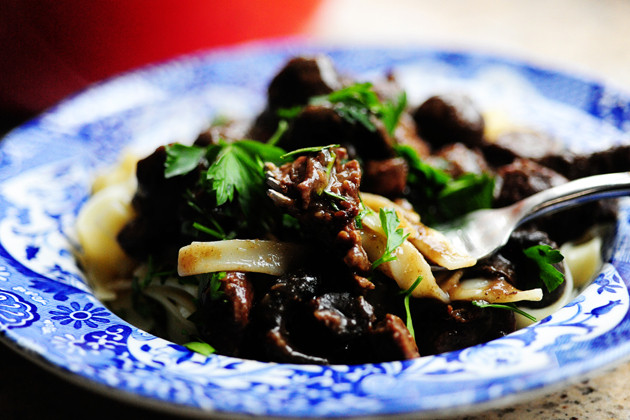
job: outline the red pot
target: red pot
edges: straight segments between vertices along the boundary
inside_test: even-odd
[[[279,0],[85,0],[1,0],[0,5],[0,113],[25,116],[39,112],[69,94],[93,82],[134,67],[205,48],[264,37],[279,36],[298,33],[316,7],[318,0],[283,1]]]

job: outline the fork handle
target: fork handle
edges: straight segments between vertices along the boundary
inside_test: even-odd
[[[586,202],[604,198],[611,198],[630,195],[630,172],[620,172],[592,176],[578,179],[569,182],[537,193],[512,205],[514,212],[520,216],[520,224],[540,215],[554,212]]]

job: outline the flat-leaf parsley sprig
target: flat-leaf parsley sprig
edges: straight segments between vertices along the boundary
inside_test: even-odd
[[[534,322],[538,320],[535,317],[528,313],[515,306],[515,304],[511,303],[490,303],[486,301],[482,300],[473,300],[472,304],[480,308],[492,308],[508,310],[512,311],[521,315],[525,317]]]
[[[309,105],[318,105],[331,104],[336,113],[342,118],[352,124],[360,124],[370,131],[376,131],[376,126],[372,120],[373,117],[380,119],[388,134],[392,135],[407,104],[406,92],[402,92],[393,100],[382,101],[374,91],[372,83],[366,82],[364,83],[356,83],[325,95],[315,96],[309,100]],[[281,108],[276,111],[279,118],[285,122],[298,116],[304,107],[297,106],[290,108]]]
[[[564,282],[564,274],[557,269],[553,264],[561,262],[565,257],[557,250],[548,245],[541,244],[529,247],[523,251],[526,256],[534,261],[538,266],[541,279],[549,292],[552,292]]]
[[[372,270],[383,263],[395,260],[397,258],[394,254],[395,250],[401,245],[410,234],[404,234],[404,230],[398,227],[400,224],[400,220],[395,210],[386,208],[381,208],[379,211],[379,218],[387,239],[385,250],[382,256],[372,263]]]
[[[400,291],[403,296],[403,302],[406,314],[406,326],[410,333],[415,340],[415,332],[414,330],[410,307],[410,297],[413,292],[419,285],[423,278],[422,276],[418,276],[412,285],[406,290]]]
[[[407,145],[396,145],[395,149],[399,156],[405,159],[409,166],[409,171],[407,180],[410,187],[409,198],[412,203],[418,203],[417,208],[421,210],[421,216],[424,223],[433,224],[450,220],[474,210],[492,207],[495,185],[495,179],[488,174],[466,173],[458,177],[454,178],[441,169],[428,164],[421,159],[413,148]]]
[[[234,201],[235,195],[244,210],[250,207],[250,201],[256,191],[261,191],[264,180],[264,174],[263,169],[265,160],[276,163],[282,162],[281,156],[286,153],[283,149],[270,145],[251,140],[243,140],[232,142],[220,140],[218,144],[204,147],[175,144],[166,146],[167,158],[165,164],[165,177],[168,178],[180,175],[184,175],[192,171],[206,158],[209,165],[202,178],[210,183],[211,189],[216,195],[217,206]]]

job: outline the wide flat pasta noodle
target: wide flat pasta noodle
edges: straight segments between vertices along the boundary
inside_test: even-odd
[[[421,223],[420,218],[417,213],[406,209],[386,198],[378,195],[366,193],[362,193],[361,196],[364,204],[373,211],[377,212],[382,208],[393,208],[397,213],[401,222],[401,226],[409,235],[408,239],[423,255],[436,264],[449,270],[453,270],[466,267],[471,267],[476,263],[476,259],[460,252],[452,246],[445,236],[439,232]]]
[[[181,248],[179,252],[178,263],[178,272],[180,276],[184,276],[224,271],[233,271],[254,272],[280,276],[290,269],[303,251],[302,247],[295,244],[266,240],[234,240],[195,242]]]
[[[430,266],[421,253],[409,242],[405,240],[394,252],[395,260],[383,263],[377,267],[388,276],[394,279],[402,290],[408,290],[420,275],[422,280],[410,295],[416,297],[430,297],[446,302],[450,301],[448,295],[440,289],[436,282]],[[376,215],[367,213],[362,220],[363,228],[361,232],[363,246],[372,262],[382,256],[385,250],[387,238]]]

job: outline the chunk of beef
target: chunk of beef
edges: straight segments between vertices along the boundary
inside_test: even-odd
[[[247,137],[263,141],[268,140],[276,130],[279,120],[277,113],[278,108],[290,108],[296,106],[306,105],[312,96],[324,95],[342,87],[342,81],[334,68],[329,58],[322,56],[316,57],[295,57],[288,62],[271,81],[268,90],[268,103],[266,109],[258,116]]]
[[[514,263],[506,258],[500,251],[477,262],[477,264],[466,272],[468,277],[479,277],[487,279],[494,279],[503,280],[515,285],[518,270]]]
[[[210,343],[222,354],[234,356],[238,356],[245,331],[250,322],[250,315],[254,301],[254,287],[249,278],[251,274],[240,272],[227,272],[225,276],[219,279],[220,285],[218,293],[213,291],[210,281],[201,291],[199,299],[198,318],[199,331],[201,338]]]
[[[446,162],[446,166],[442,168],[453,177],[456,178],[466,173],[473,173],[478,174],[485,173],[489,173],[490,169],[482,153],[477,148],[473,149],[466,146],[462,143],[454,143],[440,149],[433,156]],[[436,165],[439,167],[442,165]]]
[[[560,243],[577,239],[584,234],[589,227],[596,223],[602,223],[613,222],[616,218],[617,202],[613,200],[602,200],[588,203],[553,214],[545,215],[537,218],[528,224],[538,229],[547,232],[554,241]],[[495,202],[496,207],[506,206],[525,198],[533,194],[567,182],[565,177],[550,169],[532,161],[518,158],[511,164],[499,168],[498,173],[502,180],[500,192]]]
[[[277,145],[290,151],[291,150],[315,146],[323,146],[331,144],[339,144],[346,149],[351,158],[360,157],[366,160],[373,159],[381,159],[394,156],[393,141],[387,133],[382,123],[374,117],[369,117],[376,128],[373,132],[362,124],[350,122],[340,116],[332,105],[310,105],[305,107],[299,115],[291,121],[290,128],[280,140]]]
[[[311,97],[326,94],[338,89],[342,86],[341,78],[337,73],[330,59],[324,55],[315,57],[296,57],[291,59],[270,82],[268,89],[268,103],[270,108],[289,108],[298,105],[305,105]]]
[[[316,354],[312,351],[311,346],[318,343],[313,342],[308,326],[312,314],[309,310],[308,304],[322,289],[321,279],[309,274],[298,272],[279,277],[256,306],[254,318],[256,322],[253,326],[255,339],[244,351],[254,353],[253,357],[258,359],[281,362],[304,363],[317,363],[322,364],[329,363],[327,359]]]
[[[402,195],[405,190],[407,183],[408,167],[407,162],[402,158],[398,157],[382,160],[369,160],[365,162],[362,183],[362,190],[389,197],[398,197]]]
[[[500,192],[495,202],[495,207],[503,207],[514,203],[533,194],[567,182],[566,178],[554,171],[526,159],[516,159],[513,163],[499,168],[497,172],[502,181]]]
[[[485,124],[482,116],[471,99],[467,95],[451,94],[430,97],[415,110],[412,114],[417,126],[420,137],[429,142],[435,150],[449,144],[459,142],[471,147],[479,146],[482,142]]]
[[[537,159],[539,163],[555,170],[570,179],[574,179],[598,174],[616,172],[621,172],[630,170],[630,145],[619,145],[606,150],[600,151],[590,154],[578,154],[566,152],[559,154],[550,154]]]
[[[420,356],[417,345],[413,337],[400,317],[392,314],[386,314],[385,318],[374,326],[373,331],[370,337],[370,343],[375,357],[371,362],[381,362],[412,359]]]
[[[512,131],[500,134],[493,142],[483,142],[483,153],[490,164],[496,167],[508,164],[519,158],[537,160],[549,155],[563,153],[563,147],[561,143],[549,136],[537,131]]]
[[[264,360],[295,363],[362,363],[406,359],[419,356],[413,338],[400,318],[388,313],[378,322],[372,306],[363,296],[344,291],[335,291],[330,288],[340,282],[334,278],[338,274],[330,273],[314,275],[306,272],[297,272],[285,275],[277,279],[255,308],[255,321],[250,329],[253,338],[250,349],[256,348],[254,356]]]
[[[400,116],[398,123],[394,131],[394,136],[395,144],[400,145],[408,146],[415,150],[419,157],[424,158],[428,157],[431,152],[431,146],[423,139],[419,136],[415,121],[408,112],[403,112]]]
[[[356,226],[355,219],[360,211],[360,200],[358,194],[361,176],[360,166],[356,160],[346,161],[347,153],[343,148],[325,149],[314,155],[298,157],[294,162],[285,164],[278,168],[271,164],[267,165],[268,183],[273,189],[268,192],[275,204],[297,218],[303,228],[327,247],[333,247],[354,274],[359,286],[369,288],[374,286],[364,276],[370,271],[370,263],[362,246],[360,234]]]
[[[454,302],[447,304],[427,299],[413,299],[411,303],[411,310],[415,321],[414,326],[416,341],[421,355],[435,354],[457,350],[489,341],[507,335],[515,330],[515,320],[513,311],[491,308],[480,308],[473,305],[469,302]]]
[[[181,237],[181,229],[178,217],[180,207],[184,201],[181,193],[193,184],[199,175],[195,170],[186,175],[166,179],[164,175],[164,164],[166,160],[166,151],[164,146],[157,148],[149,157],[138,161],[136,174],[138,183],[137,190],[133,198],[132,203],[136,215],[117,235],[118,242],[128,255],[143,260],[149,255],[155,255],[177,249],[185,243]]]

